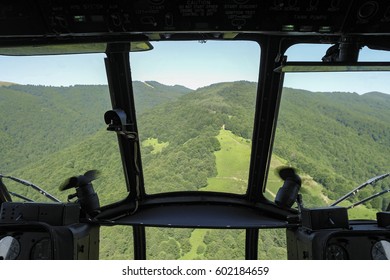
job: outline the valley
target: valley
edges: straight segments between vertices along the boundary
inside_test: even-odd
[[[257,84],[244,81],[214,84],[194,91],[181,86],[166,86],[154,81],[134,82],[135,98],[146,192],[151,194],[174,191],[209,191],[245,194],[252,143],[252,134]],[[104,112],[111,108],[107,86],[80,85],[69,87],[51,87],[2,83],[0,87],[0,148],[1,155],[0,173],[25,179],[36,184],[66,202],[68,193],[61,192],[57,189],[66,179],[92,169],[98,169],[102,175],[93,183],[102,205],[107,205],[123,198],[127,195],[119,152],[115,133],[107,131],[103,118]],[[264,196],[272,201],[282,183],[274,171],[281,166],[291,166],[296,167],[303,180],[302,194],[305,207],[323,207],[370,178],[390,171],[390,95],[376,92],[359,95],[353,93],[315,92],[284,88],[268,179]],[[148,259],[244,259],[245,232],[241,230],[205,230],[148,228]],[[101,227],[101,259],[132,259],[132,233],[129,227]],[[286,259],[284,230],[264,230],[260,232],[259,247],[259,259]],[[385,208],[390,202],[389,196],[384,196],[349,211],[350,218],[373,218],[377,210]],[[388,179],[372,187],[368,187],[343,205],[348,205],[382,189],[388,188]],[[37,201],[47,200],[31,189],[6,181],[7,187]]]

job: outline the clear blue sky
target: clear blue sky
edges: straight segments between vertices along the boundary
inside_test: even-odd
[[[181,84],[190,88],[194,89],[212,84],[218,82],[233,81],[242,80],[257,81],[259,69],[260,48],[256,43],[248,42],[226,42],[208,41],[205,43],[194,42],[170,43],[154,43],[155,49],[149,52],[132,53],[131,58],[133,77],[134,80],[153,80],[162,81],[168,85]]]
[[[306,89],[312,91],[334,91],[355,92],[361,94],[372,91],[378,91],[390,94],[390,72],[339,72],[335,73],[286,73],[284,84],[287,87]],[[329,45],[304,45],[298,46],[298,45],[290,48],[286,53],[289,61],[320,61],[322,57],[325,53]],[[360,52],[359,57],[359,61],[386,61],[390,62],[390,52],[371,50],[367,48],[363,48]]]
[[[154,42],[154,50],[147,52],[131,53],[131,64],[133,79],[142,81],[155,80],[168,85],[180,84],[194,89],[218,82],[242,80],[257,81],[259,64],[260,51],[259,46],[254,43],[242,42],[227,42],[207,41],[206,43],[192,42],[183,42],[179,44],[163,42]],[[58,86],[65,86],[77,84],[107,84],[104,62],[104,54],[91,54],[87,55],[67,56],[45,57],[0,57],[0,81],[5,81],[23,84],[38,84]],[[286,74],[285,86],[307,89],[313,91],[346,91],[363,93],[375,90],[390,94],[390,73],[385,72],[355,73],[311,74]],[[286,52],[290,60],[309,60],[320,61],[329,45],[315,46],[309,45],[300,47],[294,47]],[[363,49],[360,56],[360,60],[369,60],[390,61],[390,52],[376,51],[370,51]]]

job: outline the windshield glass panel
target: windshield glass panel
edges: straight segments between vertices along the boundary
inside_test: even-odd
[[[371,72],[321,73],[286,73],[277,126],[270,171],[268,177],[266,197],[273,201],[282,182],[275,173],[274,169],[283,166],[291,166],[296,168],[303,179],[301,192],[303,196],[303,202],[306,207],[317,207],[329,205],[342,196],[373,177],[386,173],[390,170],[390,162],[387,156],[390,152],[390,89],[387,82],[390,77],[390,72]],[[369,201],[350,210],[350,218],[375,218],[375,212],[384,210],[388,207],[390,200],[389,196],[384,195]],[[368,186],[348,200],[341,203],[342,206],[349,206],[363,199],[388,188],[388,178],[377,183],[373,186]],[[370,53],[363,59],[369,61]]]
[[[68,178],[83,174],[89,170],[98,170],[99,174],[93,185],[102,205],[115,202],[127,195],[116,136],[106,131],[103,115],[111,107],[105,71],[103,54],[85,54],[81,55],[66,55],[23,57],[0,57],[1,66],[0,73],[0,151],[1,155],[0,174],[24,179],[47,191],[65,203],[69,194],[75,193],[75,189],[60,192],[59,187],[67,182]],[[4,179],[4,183],[10,191],[36,201],[49,201],[32,188]],[[15,196],[14,201],[22,200]],[[110,192],[106,190],[110,185]]]
[[[141,150],[146,192],[150,194],[177,191],[212,191],[242,194],[246,193],[249,166],[260,52],[259,44],[251,42],[233,42],[204,41],[200,42],[165,42],[153,43],[154,48],[151,52],[132,53],[130,58],[134,87],[138,126],[141,143]]]

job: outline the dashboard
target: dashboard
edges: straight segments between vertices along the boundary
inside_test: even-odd
[[[301,227],[293,229],[287,229],[288,259],[303,260],[390,260],[390,236],[389,225],[374,221],[357,221],[350,221],[349,225],[345,228],[326,228],[313,230],[307,227]],[[380,212],[388,217],[390,214],[389,212]]]
[[[35,203],[3,202],[0,208],[0,259],[11,260],[25,260],[82,259],[98,259],[99,253],[99,226],[82,223],[79,222],[79,205],[69,203],[65,204],[59,203]]]

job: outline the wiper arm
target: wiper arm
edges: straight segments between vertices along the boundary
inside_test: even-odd
[[[46,197],[55,202],[61,202],[61,201],[39,187],[32,183],[28,181],[18,178],[12,176],[8,176],[0,174],[0,178],[5,178],[10,179],[14,181],[24,185],[32,188],[37,191],[42,195]]]
[[[386,173],[372,178],[367,181],[361,185],[351,191],[337,200],[337,201],[330,205],[330,206],[334,206],[338,204],[348,198],[352,196],[357,194],[359,191],[361,189],[367,186],[368,185],[372,185],[376,183],[377,181],[382,180],[388,176],[390,175],[390,173]]]
[[[383,174],[370,179],[366,182],[369,184],[373,184],[380,180],[384,179],[385,178],[390,175],[390,173],[385,173],[387,174]]]
[[[24,196],[14,192],[8,191],[9,194],[15,197],[17,197],[24,200],[28,202],[33,202],[35,201]]]
[[[390,192],[390,189],[385,189],[387,190],[384,190],[368,197],[351,205],[345,208],[350,209],[356,206],[364,203],[370,200],[388,192]]]

